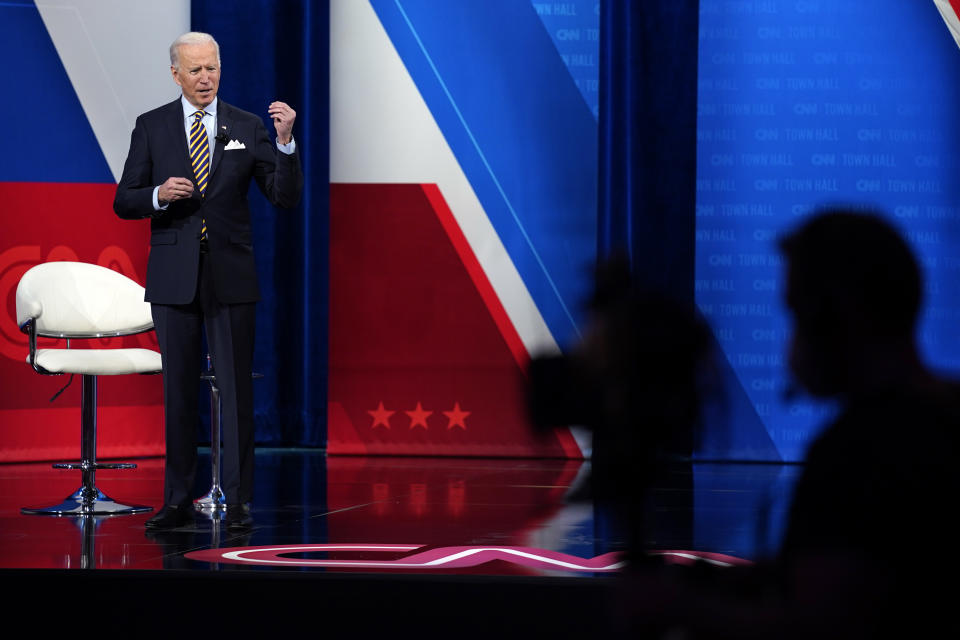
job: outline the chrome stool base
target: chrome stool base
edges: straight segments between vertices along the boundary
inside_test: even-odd
[[[205,511],[217,511],[226,509],[227,503],[225,495],[218,485],[214,485],[209,492],[203,496],[194,500],[193,503],[195,509]]]
[[[82,378],[81,421],[81,458],[79,462],[68,462],[53,464],[53,468],[79,470],[83,473],[81,487],[59,504],[47,507],[29,508],[21,508],[21,513],[27,515],[79,516],[105,516],[133,514],[152,510],[152,507],[140,505],[127,505],[116,502],[97,488],[95,482],[95,474],[98,469],[134,469],[138,466],[133,463],[101,463],[96,461],[96,417],[97,379],[95,375],[84,374]]]
[[[80,516],[98,516],[123,515],[150,511],[153,507],[138,505],[127,505],[119,503],[103,493],[94,486],[92,490],[86,487],[81,487],[74,493],[66,498],[61,504],[47,507],[35,508],[22,508],[21,513],[28,515]]]

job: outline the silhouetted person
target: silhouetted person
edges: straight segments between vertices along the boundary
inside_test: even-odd
[[[921,630],[935,631],[950,618],[943,608],[957,590],[933,582],[943,575],[956,578],[952,547],[956,538],[951,524],[957,499],[957,433],[960,423],[957,386],[936,378],[921,361],[914,336],[922,297],[922,282],[918,264],[902,238],[878,216],[835,210],[814,217],[780,243],[788,265],[786,302],[794,321],[789,365],[798,384],[814,396],[839,399],[842,411],[809,448],[804,472],[797,485],[780,557],[792,594],[805,617],[818,616],[814,629],[844,629],[848,637],[876,637],[894,631],[912,636]]]

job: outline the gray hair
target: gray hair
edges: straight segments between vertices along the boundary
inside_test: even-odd
[[[216,52],[218,64],[220,64],[220,53],[219,46],[215,39],[209,34],[200,32],[188,32],[178,37],[171,45],[169,51],[171,66],[179,70],[179,48],[183,45],[190,45],[213,44]]]

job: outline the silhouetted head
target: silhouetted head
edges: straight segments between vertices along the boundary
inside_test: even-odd
[[[907,244],[894,229],[877,215],[834,209],[817,214],[780,242],[787,264],[786,302],[795,319],[790,358],[791,368],[799,383],[814,395],[827,396],[848,392],[870,378],[877,365],[886,374],[885,367],[896,367],[895,357],[915,358],[914,331],[921,300],[921,277],[919,267]]]

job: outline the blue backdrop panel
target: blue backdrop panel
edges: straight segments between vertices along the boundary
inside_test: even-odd
[[[328,94],[329,5],[326,1],[303,2],[259,0],[242,0],[229,6],[210,0],[192,0],[192,29],[211,33],[220,44],[224,70],[218,95],[225,101],[262,116],[271,135],[275,134],[266,109],[273,100],[286,101],[298,112],[294,130],[304,172],[304,188],[300,206],[290,211],[275,210],[263,197],[255,185],[251,185],[250,202],[262,299],[257,308],[257,334],[254,368],[265,376],[255,383],[256,438],[259,443],[322,446],[326,440],[329,179]]]
[[[743,1],[700,0],[699,113],[698,117],[696,299],[715,329],[729,363],[783,459],[798,460],[832,409],[809,401],[786,402],[782,396],[789,383],[785,357],[789,329],[781,300],[782,272],[775,239],[820,205],[844,203],[881,208],[907,236],[926,267],[928,305],[922,322],[921,339],[925,355],[936,367],[956,369],[960,361],[956,330],[960,301],[957,271],[960,261],[960,184],[955,180],[960,132],[956,116],[960,53],[932,3],[895,0]],[[756,442],[730,434],[708,433],[709,457],[748,457]]]
[[[596,0],[577,0],[565,2],[544,2],[537,0],[531,0],[531,4],[538,15],[590,111],[596,119],[599,114],[599,81],[598,76],[600,29],[600,2]]]
[[[582,314],[581,305],[590,289],[596,236],[597,123],[532,5],[504,0],[483,3],[373,0],[372,4],[557,341],[565,345],[578,336]]]
[[[10,62],[4,83],[10,92],[0,104],[0,116],[6,124],[5,145],[8,152],[0,155],[0,182],[64,182],[113,183],[113,177],[69,79],[35,5],[31,1],[13,2],[0,2],[0,56]]]

